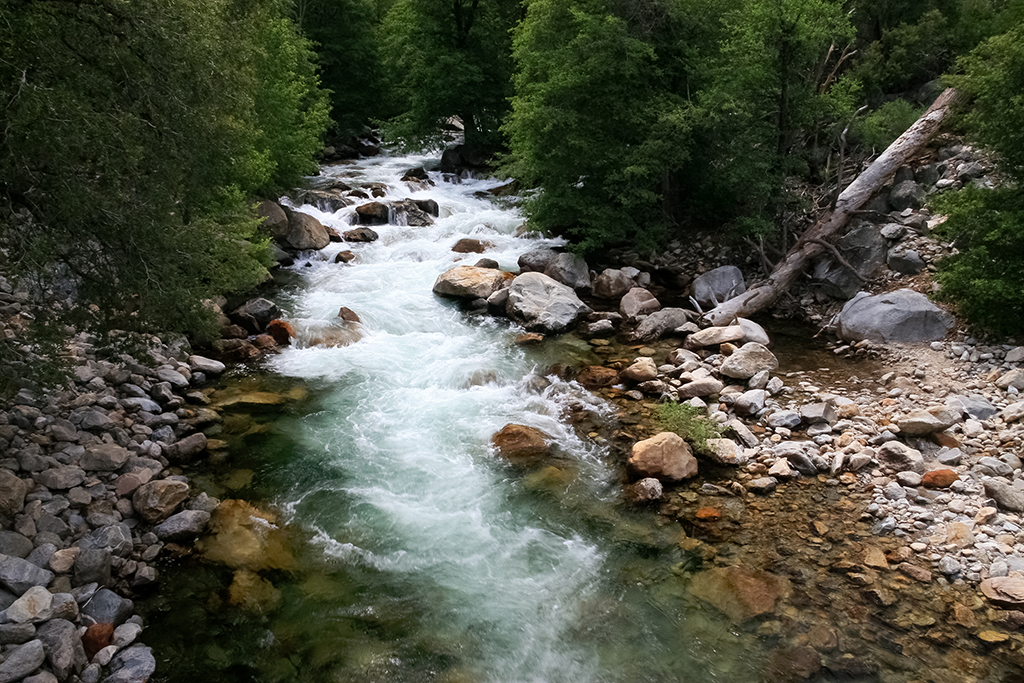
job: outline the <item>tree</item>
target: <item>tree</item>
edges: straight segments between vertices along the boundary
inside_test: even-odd
[[[265,275],[266,242],[249,207],[251,193],[292,182],[315,167],[312,156],[327,116],[324,101],[318,93],[308,45],[284,16],[285,3],[271,0],[237,3],[227,0],[142,0],[130,3],[113,0],[0,0],[0,96],[7,105],[0,117],[0,189],[5,201],[0,216],[0,244],[8,273],[33,284],[33,290],[57,303],[49,310],[66,323],[103,329],[183,331],[198,335],[210,331],[214,319],[202,303],[205,298],[250,287]]]
[[[518,2],[514,0],[398,0],[389,10],[381,27],[384,68],[388,85],[388,120],[385,135],[408,148],[438,148],[445,142],[441,131],[451,117],[461,117],[467,145],[492,152],[501,146],[500,126],[508,111],[508,98],[511,94],[511,54],[510,31],[518,17]]]

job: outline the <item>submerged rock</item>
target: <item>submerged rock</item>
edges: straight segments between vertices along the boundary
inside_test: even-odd
[[[722,611],[734,623],[738,624],[757,616],[773,612],[779,599],[789,596],[792,589],[789,580],[764,571],[735,566],[730,567],[717,567],[695,575],[689,587],[691,593]]]

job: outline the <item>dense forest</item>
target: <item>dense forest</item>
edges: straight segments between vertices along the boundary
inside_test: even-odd
[[[5,275],[56,303],[58,325],[182,331],[201,338],[213,323],[204,299],[249,288],[267,276],[268,244],[251,209],[254,201],[293,186],[314,169],[324,143],[348,148],[372,126],[396,148],[441,149],[454,120],[464,128],[466,146],[491,159],[495,170],[518,179],[531,227],[568,236],[582,252],[626,242],[647,250],[689,231],[713,227],[786,247],[783,226],[827,203],[850,168],[880,151],[919,116],[946,81],[968,95],[959,129],[997,154],[1008,185],[997,191],[969,190],[941,201],[952,217],[945,230],[965,247],[940,276],[948,293],[988,330],[1013,331],[1000,306],[1020,311],[1024,296],[1014,277],[1024,265],[1024,200],[1017,189],[1024,178],[1024,0],[75,0],[0,0],[0,195],[0,239]]]

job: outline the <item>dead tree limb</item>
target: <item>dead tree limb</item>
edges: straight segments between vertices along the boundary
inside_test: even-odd
[[[714,325],[729,324],[738,317],[748,317],[773,305],[783,293],[789,290],[814,259],[824,251],[820,241],[826,241],[833,237],[847,224],[854,212],[861,208],[871,197],[915,152],[935,135],[948,115],[957,97],[955,89],[946,89],[911,127],[895,141],[841,193],[836,203],[836,208],[808,229],[775,267],[766,283],[720,304],[703,316],[702,321]]]

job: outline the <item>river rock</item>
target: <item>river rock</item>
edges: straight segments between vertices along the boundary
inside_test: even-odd
[[[888,441],[878,449],[877,458],[880,464],[897,472],[906,471],[912,471],[921,474],[925,472],[924,460],[921,452],[898,441]]]
[[[100,444],[87,447],[81,459],[80,463],[84,470],[109,472],[119,469],[127,460],[130,454],[128,450],[115,444]]]
[[[133,549],[133,543],[131,531],[124,522],[116,522],[95,529],[82,539],[79,544],[83,550],[90,549],[109,550],[114,554],[120,557],[126,557],[130,555]]]
[[[776,410],[767,416],[768,425],[773,428],[784,428],[792,430],[800,426],[801,422],[801,416],[797,411],[791,410]]]
[[[427,211],[423,210],[417,201],[410,199],[403,199],[391,203],[390,208],[395,212],[395,222],[400,225],[419,227],[431,226],[435,223]]]
[[[324,249],[331,241],[326,227],[316,218],[305,213],[284,207],[284,211],[288,219],[287,233],[277,237],[278,243],[287,250],[295,251],[316,250]]]
[[[745,333],[744,329],[739,325],[709,327],[689,335],[684,342],[687,349],[694,349],[717,345],[728,342],[738,341],[744,337]]]
[[[474,238],[462,238],[456,242],[451,249],[452,252],[459,253],[483,253],[489,248],[494,247],[491,244]]]
[[[167,479],[150,482],[139,487],[132,498],[133,506],[136,512],[146,521],[152,524],[162,521],[171,515],[176,507],[188,497],[189,487],[185,482]]]
[[[1024,390],[1024,370],[1018,368],[1014,368],[1004,374],[996,380],[995,385],[999,388],[1005,390],[1011,387],[1019,391]]]
[[[786,597],[791,593],[792,587],[788,580],[765,571],[736,566],[730,567],[718,567],[696,574],[691,581],[689,590],[692,594],[719,609],[734,623],[738,624],[757,616],[774,612],[778,599]]]
[[[647,315],[661,309],[661,304],[648,290],[637,287],[633,287],[620,299],[619,310],[624,319],[633,320],[642,315]]]
[[[677,393],[680,400],[685,400],[696,397],[702,398],[718,394],[724,389],[724,385],[720,380],[710,377],[692,381],[680,386]]]
[[[21,558],[26,558],[33,550],[33,545],[32,541],[21,534],[14,531],[5,530],[0,532],[0,553]]]
[[[0,665],[0,683],[12,683],[23,679],[42,665],[45,659],[45,651],[42,641],[35,639],[17,647],[7,654],[4,660]]]
[[[259,334],[265,331],[270,321],[280,317],[281,313],[279,308],[272,302],[264,298],[256,298],[247,302],[229,314],[230,319],[236,324],[241,326],[250,334]],[[177,386],[178,379],[171,378],[163,381],[171,381],[172,385]],[[184,379],[179,373],[178,378]],[[187,379],[184,386],[188,385]]]
[[[901,289],[893,292],[872,296],[862,293],[845,304],[838,317],[836,329],[839,336],[848,341],[859,341],[865,339],[875,342],[914,342],[931,341],[943,338],[954,323],[953,316],[935,306],[924,295],[909,289]]]
[[[658,375],[658,369],[653,359],[646,357],[641,357],[628,367],[623,370],[619,375],[622,380],[639,383],[655,379]]]
[[[552,453],[552,447],[550,439],[544,432],[533,427],[517,424],[508,424],[492,436],[492,443],[501,457],[516,465],[531,465],[548,456]]]
[[[767,392],[763,390],[750,390],[740,395],[736,400],[733,406],[734,411],[739,415],[746,416],[754,415],[764,409],[767,396]]]
[[[833,406],[826,402],[818,402],[800,406],[799,412],[801,420],[808,425],[826,424],[831,425],[836,423],[838,417]]]
[[[264,200],[259,203],[256,208],[256,213],[262,220],[261,225],[272,236],[276,238],[284,238],[288,233],[288,217],[281,205],[274,201]]]
[[[1024,416],[1024,401],[1019,401],[1008,406],[1001,412],[1002,419],[1008,424],[1018,421]]]
[[[637,328],[628,336],[632,341],[648,342],[656,340],[673,333],[679,328],[687,324],[688,320],[687,312],[680,308],[665,308],[649,315],[641,321]]]
[[[743,344],[750,342],[755,342],[767,347],[771,344],[769,336],[762,326],[755,322],[744,318],[737,318],[736,324],[742,328],[744,335],[739,341]]]
[[[53,594],[43,586],[32,586],[25,593],[6,609],[5,614],[8,621],[15,623],[36,623],[50,619],[52,615]]]
[[[25,482],[7,469],[0,469],[0,516],[12,517],[23,509],[27,486]]]
[[[700,452],[701,454],[719,464],[731,466],[740,466],[745,465],[748,459],[741,448],[739,448],[735,442],[727,438],[711,438],[706,440],[706,448]]]
[[[619,373],[613,369],[601,366],[587,366],[581,370],[576,380],[585,388],[592,391],[601,388],[612,386],[618,381]]]
[[[133,601],[122,597],[108,588],[100,588],[82,608],[81,612],[98,623],[110,623],[116,627],[128,619],[132,614],[134,607]]]
[[[538,272],[543,273],[551,261],[553,261],[559,254],[552,249],[542,248],[529,251],[521,255],[517,261],[520,269],[521,273],[534,272]]]
[[[439,296],[464,299],[485,299],[504,287],[508,281],[512,278],[511,274],[498,270],[468,266],[458,266],[439,275],[433,286],[433,292]]]
[[[365,243],[373,242],[379,239],[379,234],[367,227],[359,227],[342,233],[343,239],[348,242]]]
[[[1001,509],[1014,512],[1024,512],[1024,490],[1018,489],[1003,480],[996,478],[990,478],[983,481],[986,494],[996,501]]]
[[[633,475],[642,478],[652,477],[667,483],[673,483],[695,476],[698,470],[698,463],[691,453],[689,445],[678,435],[672,432],[662,432],[649,439],[639,441],[633,445],[627,465]]]
[[[986,397],[976,394],[971,395],[955,395],[947,397],[946,402],[946,406],[955,411],[961,416],[968,416],[974,419],[984,421],[998,414],[999,410]]]
[[[74,624],[64,619],[53,619],[39,627],[37,635],[45,646],[47,658],[55,674],[59,680],[67,680],[70,675],[80,673],[88,663],[85,654],[81,639]]]
[[[23,559],[4,555],[0,555],[0,584],[17,596],[21,596],[30,588],[37,586],[46,586],[53,578],[53,574],[49,571],[41,568]]]
[[[542,272],[551,278],[576,290],[589,290],[591,286],[589,267],[584,259],[576,254],[568,253],[560,253],[550,260]]]
[[[947,488],[960,478],[956,471],[946,468],[940,469],[930,470],[924,473],[922,477],[922,485],[928,488]]]
[[[112,554],[108,548],[86,548],[80,549],[73,561],[75,584],[80,585],[95,583],[108,586],[111,582]]]
[[[110,664],[112,674],[105,679],[102,683],[143,683],[149,680],[156,668],[156,661],[152,654],[151,648],[141,645],[133,645],[115,655]]]
[[[153,532],[163,541],[172,541],[176,542],[196,537],[204,531],[210,519],[210,513],[200,510],[186,510],[173,515],[155,527]]]
[[[619,269],[606,269],[595,278],[592,284],[592,294],[597,298],[611,300],[619,299],[623,296],[635,286],[633,279],[629,277]]]
[[[384,225],[388,223],[389,219],[390,211],[388,206],[381,202],[370,202],[356,207],[355,211],[359,224],[364,225]]]
[[[201,432],[197,432],[174,443],[163,448],[163,455],[172,462],[179,463],[186,463],[190,462],[199,454],[206,450],[208,442],[206,435]]]
[[[509,288],[509,296],[505,306],[508,317],[524,326],[527,330],[547,334],[556,334],[564,332],[574,326],[590,309],[579,299],[571,288],[556,281],[542,273],[534,272],[527,272],[516,277]]]
[[[839,299],[848,299],[854,296],[862,286],[863,282],[861,278],[870,279],[874,272],[885,263],[887,248],[886,241],[876,226],[866,223],[854,227],[836,241],[836,248],[848,263],[854,266],[856,274],[827,254],[814,265],[813,277],[821,283],[822,290],[827,294]]]
[[[936,406],[923,410],[916,410],[898,419],[897,423],[900,429],[900,433],[910,436],[922,436],[946,430],[958,421],[958,417],[955,412],[944,406]]]
[[[762,673],[762,680],[769,681],[773,683],[798,683],[814,679],[821,670],[821,656],[814,648],[807,646],[780,647],[770,654]]]
[[[663,487],[661,483],[658,479],[651,477],[647,477],[627,487],[626,497],[628,502],[639,504],[654,502],[660,500],[663,495]]]
[[[198,371],[212,377],[218,376],[224,372],[226,367],[222,362],[197,355],[193,355],[189,357],[189,365],[194,371]]]
[[[983,594],[997,606],[1012,609],[1024,608],[1024,576],[1016,575],[990,578],[983,580],[980,587]]]
[[[779,364],[775,355],[764,346],[756,342],[748,342],[726,359],[720,367],[720,374],[724,376],[739,379],[747,379],[761,371],[771,371],[776,369]]]
[[[745,282],[741,271],[736,266],[724,266],[714,269],[697,277],[692,284],[693,296],[704,312],[719,304],[746,291]]]

